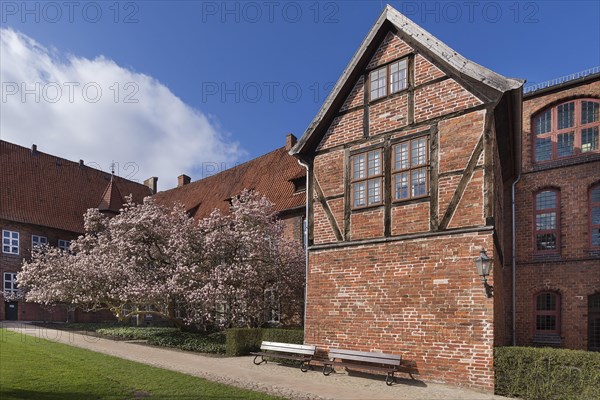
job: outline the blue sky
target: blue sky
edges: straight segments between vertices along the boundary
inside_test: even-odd
[[[212,135],[196,137],[193,133],[173,137],[181,147],[190,147],[190,141],[216,140],[220,146],[210,148],[192,147],[198,154],[173,151],[173,157],[195,159],[177,166],[178,170],[197,179],[206,174],[202,162],[207,161],[229,166],[260,155],[283,145],[286,132],[301,135],[386,3],[379,1],[301,2],[267,1],[245,2],[200,1],[78,2],[70,10],[57,1],[53,7],[41,2],[18,2],[2,3],[1,25],[32,39],[45,48],[56,64],[75,56],[79,60],[96,60],[99,56],[130,72],[132,79],[152,78],[159,88],[165,87],[195,113],[201,113],[207,120],[184,125],[178,129],[210,125]],[[600,7],[598,1],[446,2],[394,1],[389,3],[468,58],[506,76],[524,78],[531,82],[540,82],[600,65]],[[165,188],[174,185],[176,172],[167,167],[168,161],[158,166],[134,151],[135,140],[145,137],[123,130],[121,137],[131,135],[132,140],[123,142],[124,149],[116,159],[124,164],[128,156],[139,164],[140,173],[158,175]],[[76,160],[87,154],[104,168],[110,156],[97,154],[85,148],[86,139],[77,139],[72,146],[47,146],[63,157]],[[36,126],[29,123],[25,128],[17,124],[4,126],[0,133],[4,138],[28,146],[35,141],[43,143],[50,134],[37,137],[22,132]],[[134,96],[150,110],[165,109],[165,103],[154,104],[154,98],[144,98],[142,90]],[[16,113],[3,100],[1,114]],[[127,125],[134,129],[143,129],[143,123]],[[4,59],[21,53],[7,51]],[[158,137],[149,135],[146,141],[155,142]],[[8,66],[2,81],[8,81]],[[161,136],[158,128],[152,135]],[[119,97],[128,92],[122,88]]]

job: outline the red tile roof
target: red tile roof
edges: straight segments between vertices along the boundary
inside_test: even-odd
[[[157,193],[154,197],[159,203],[170,205],[179,201],[195,218],[200,219],[207,216],[215,209],[227,212],[229,205],[229,199],[239,194],[245,189],[252,189],[267,197],[275,206],[275,210],[279,212],[304,207],[305,203],[305,191],[296,193],[292,180],[306,175],[306,171],[295,158],[289,155],[287,150],[283,147],[245,163],[211,176],[174,189]]]
[[[140,202],[145,197],[151,195],[150,189],[143,185],[118,177],[114,178],[114,188],[110,189],[111,174],[48,154],[26,148],[4,141],[0,141],[0,219],[45,226],[79,233],[83,232],[83,216],[87,209],[97,207],[102,203],[108,191],[113,200],[109,207],[114,207],[116,194],[123,196],[132,194],[135,201]]]

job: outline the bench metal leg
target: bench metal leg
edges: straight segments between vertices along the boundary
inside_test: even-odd
[[[394,372],[388,372],[387,375],[385,382],[386,382],[386,385],[391,386],[395,381]]]
[[[253,363],[256,365],[262,365],[260,364],[265,363],[268,361],[266,360],[265,360],[263,356],[256,355],[253,361]],[[260,362],[257,362],[258,357],[262,358]]]
[[[333,365],[329,364],[324,364],[323,369],[323,371],[322,371],[325,376],[329,376],[334,370]]]
[[[302,361],[300,368],[302,372],[307,372],[309,369],[313,369],[312,368],[310,364],[310,360],[306,361]]]

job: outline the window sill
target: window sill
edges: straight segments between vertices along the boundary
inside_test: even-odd
[[[552,252],[544,253],[538,252],[533,254],[532,259],[534,261],[556,261],[561,259],[561,256],[559,252]]]
[[[384,206],[383,204],[376,204],[378,205],[364,206],[366,207],[355,208],[351,209],[352,213],[360,213],[366,211],[371,211],[382,208],[383,210]]]
[[[386,100],[392,99],[396,97],[398,97],[404,94],[408,93],[410,86],[407,86],[407,87],[401,90],[391,93],[387,94],[383,96],[373,100],[369,99],[368,105],[370,106],[375,105]]]
[[[392,206],[402,206],[420,203],[427,202],[431,200],[429,195],[425,196],[424,196],[412,198],[404,200],[396,200],[392,201]]]

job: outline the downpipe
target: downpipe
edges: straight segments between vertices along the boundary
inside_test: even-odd
[[[515,192],[516,184],[520,181],[521,177],[521,173],[520,170],[516,179],[513,183],[511,189],[511,197],[512,241],[512,254],[511,258],[512,274],[512,345],[516,347],[516,217],[515,213],[516,209]]]
[[[309,262],[308,257],[309,253],[308,248],[308,230],[309,196],[309,164],[302,161],[303,160],[298,159],[298,163],[306,169],[306,185],[305,183],[306,192],[305,218],[303,224],[303,235],[305,251],[305,285],[304,296],[303,319],[303,329],[304,337],[306,337],[306,325],[308,284],[308,278]]]

